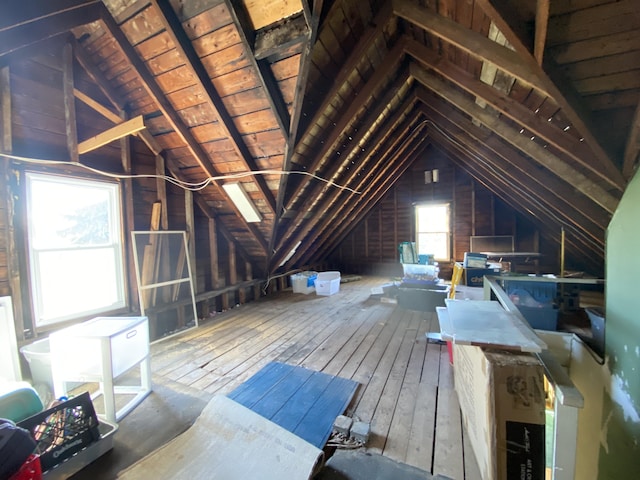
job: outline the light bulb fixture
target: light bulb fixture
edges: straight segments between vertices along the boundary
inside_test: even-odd
[[[222,185],[223,188],[232,201],[248,223],[253,223],[260,222],[263,218],[252,201],[240,183],[235,182],[233,183],[226,183]]]
[[[439,171],[438,169],[434,169],[433,171],[432,169],[432,175],[433,183],[438,183],[439,181]]]
[[[432,171],[428,170],[424,171],[424,182],[425,184],[429,184],[432,183],[433,179],[432,175]]]

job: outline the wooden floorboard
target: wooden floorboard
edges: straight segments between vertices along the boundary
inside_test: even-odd
[[[446,346],[427,342],[426,333],[439,330],[435,313],[414,312],[370,297],[371,288],[389,282],[386,278],[364,277],[359,281],[342,284],[337,295],[326,297],[280,292],[267,298],[218,314],[199,327],[152,346],[152,367],[154,375],[211,394],[228,394],[271,362],[276,361],[299,366],[356,381],[360,384],[346,412],[354,418],[371,424],[371,435],[367,446],[368,450],[437,474],[442,474],[454,479],[473,480],[480,478],[473,454],[463,434],[458,403],[454,388],[452,367],[449,362]]]

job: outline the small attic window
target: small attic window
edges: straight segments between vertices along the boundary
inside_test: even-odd
[[[41,327],[65,321],[114,310],[125,306],[125,285],[123,269],[123,251],[121,225],[120,187],[116,183],[33,173],[26,173],[27,201],[28,246],[32,300],[36,327]]]
[[[433,254],[436,260],[443,261],[450,261],[450,211],[449,204],[444,204],[425,204],[416,206],[416,241],[418,253],[424,255]]]

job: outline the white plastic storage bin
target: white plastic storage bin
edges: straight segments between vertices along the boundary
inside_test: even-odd
[[[290,276],[293,293],[300,293],[307,294],[312,293],[315,289],[315,280],[318,274],[314,271],[307,271],[305,272],[301,272]]]
[[[315,287],[317,295],[327,296],[335,294],[339,291],[340,283],[340,272],[334,271],[330,271],[326,272],[320,272],[317,277],[315,281]]]

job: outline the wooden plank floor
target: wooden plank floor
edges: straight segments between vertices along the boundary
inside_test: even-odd
[[[470,445],[465,441],[446,347],[426,342],[425,332],[439,330],[435,314],[411,311],[370,299],[370,288],[386,283],[384,278],[364,277],[359,281],[342,284],[338,294],[328,297],[282,292],[268,298],[228,311],[197,329],[152,346],[152,367],[154,375],[212,394],[227,394],[272,360],[304,367],[358,381],[360,385],[348,409],[348,415],[371,424],[371,436],[367,446],[368,450],[437,474],[442,474],[454,479],[478,480],[480,476]]]

